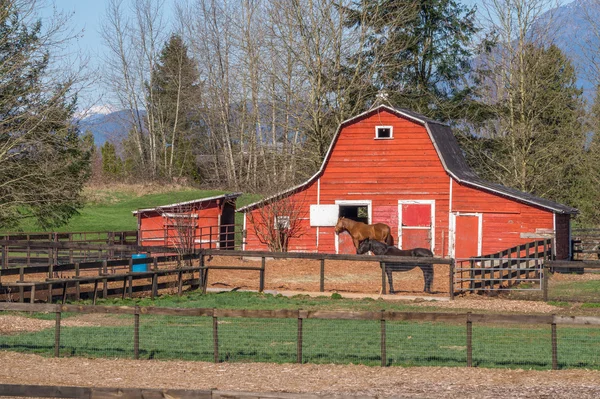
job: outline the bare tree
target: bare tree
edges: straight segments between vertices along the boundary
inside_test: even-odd
[[[288,246],[290,239],[299,238],[303,236],[306,232],[306,222],[307,216],[306,205],[300,193],[295,196],[279,196],[273,197],[263,206],[252,212],[248,212],[247,216],[258,239],[261,243],[267,245],[270,251],[279,252],[287,252]]]

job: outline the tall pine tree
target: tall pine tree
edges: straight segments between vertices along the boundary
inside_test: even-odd
[[[196,154],[195,150],[199,147],[201,128],[199,121],[199,105],[201,101],[200,79],[196,64],[188,55],[187,47],[179,35],[172,35],[163,49],[156,67],[152,72],[151,77],[148,100],[151,122],[160,133],[162,154],[161,158],[161,175],[169,179],[184,177],[190,177],[196,179],[198,175],[195,159]]]
[[[369,76],[364,77],[373,84],[370,102],[378,91],[384,91],[393,105],[415,111],[440,120],[451,120],[465,117],[467,102],[471,102],[471,89],[465,77],[469,74],[472,55],[471,42],[477,30],[474,21],[476,8],[469,8],[454,0],[356,0],[352,6],[346,9],[346,26],[355,29],[367,29],[369,37],[358,58],[368,60],[362,67]],[[373,71],[373,63],[378,66]]]
[[[85,149],[79,138],[77,129],[71,122],[77,99],[71,92],[73,80],[60,80],[49,71],[51,58],[50,47],[52,39],[47,32],[53,32],[53,29],[42,30],[42,22],[23,19],[29,11],[27,2],[19,2],[12,0],[0,0],[0,205],[0,228],[17,228],[24,219],[34,218],[42,228],[47,228],[63,224],[83,206],[81,192],[89,173],[89,149]]]

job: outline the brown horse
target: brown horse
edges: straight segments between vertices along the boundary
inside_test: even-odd
[[[370,224],[359,222],[343,217],[339,217],[338,221],[335,227],[335,233],[338,234],[346,230],[351,236],[356,249],[358,250],[359,242],[368,238],[383,242],[393,246],[393,238],[390,231],[390,227],[387,225],[382,223]]]

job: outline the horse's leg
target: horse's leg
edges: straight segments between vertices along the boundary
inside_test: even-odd
[[[394,294],[395,292],[393,286],[392,270],[391,269],[389,266],[386,266],[386,272],[388,279],[390,289],[389,290],[389,294]]]
[[[424,279],[424,292],[431,293],[431,286],[433,278],[433,265],[424,265],[420,267],[423,273]]]

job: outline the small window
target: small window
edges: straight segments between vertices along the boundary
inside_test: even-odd
[[[288,229],[290,228],[290,217],[288,216],[277,216],[275,222],[275,229],[279,230]]]
[[[376,134],[375,138],[378,139],[389,139],[393,138],[393,127],[391,126],[377,126],[376,129]]]

